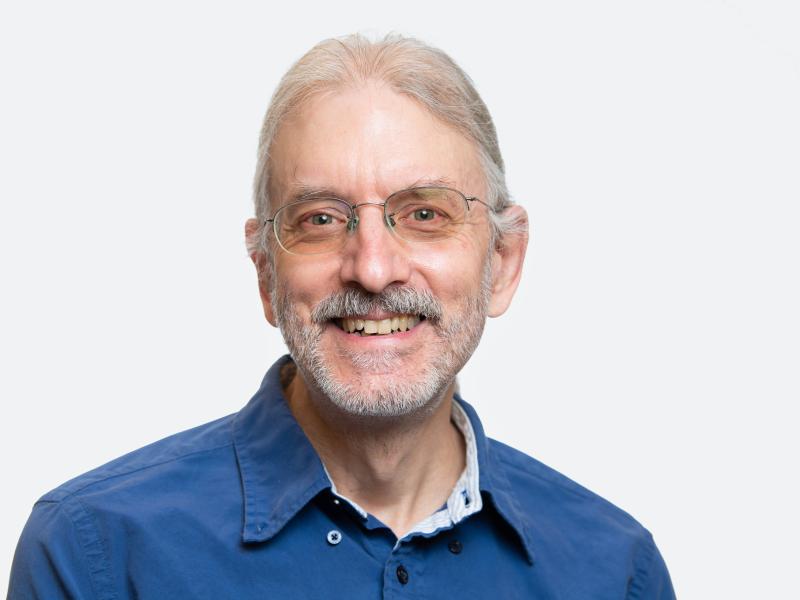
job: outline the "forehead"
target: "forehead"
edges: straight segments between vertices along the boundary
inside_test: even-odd
[[[378,84],[367,84],[356,88],[347,88],[315,97],[294,113],[282,124],[270,150],[271,172],[270,195],[279,203],[283,203],[299,190],[316,188],[334,191],[343,198],[362,200],[384,198],[396,190],[426,182],[445,182],[469,195],[483,196],[483,180],[475,144],[454,128],[441,121],[416,101]]]

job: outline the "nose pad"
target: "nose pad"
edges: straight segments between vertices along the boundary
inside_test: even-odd
[[[360,221],[359,216],[356,214],[348,220],[347,225],[347,232],[351,233],[355,231]],[[386,214],[384,218],[385,223],[392,231],[396,226],[396,222],[392,214]]]

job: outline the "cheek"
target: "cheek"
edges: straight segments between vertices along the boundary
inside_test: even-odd
[[[294,257],[286,257],[276,264],[276,273],[278,284],[277,293],[283,295],[290,294],[292,301],[292,310],[304,318],[308,317],[316,304],[333,290],[332,283],[335,279],[336,270],[331,268],[325,261],[315,260],[294,259]]]
[[[422,253],[415,257],[415,264],[423,275],[433,293],[445,302],[463,302],[465,295],[473,296],[479,293],[485,251],[477,246],[474,239],[464,241],[451,247],[439,249]]]

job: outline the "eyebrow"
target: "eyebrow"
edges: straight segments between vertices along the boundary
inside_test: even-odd
[[[346,195],[340,194],[332,188],[312,186],[298,182],[291,186],[291,190],[287,197],[286,204],[304,200],[311,198],[334,198],[348,202]],[[411,183],[394,191],[428,186],[435,187],[445,187],[456,188],[455,183],[451,180],[445,177],[422,177]]]
[[[336,191],[331,188],[317,187],[304,184],[299,184],[294,186],[287,199],[287,203],[304,200],[310,198],[331,198],[344,199]]]

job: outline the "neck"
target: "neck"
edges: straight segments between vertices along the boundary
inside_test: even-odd
[[[422,417],[367,419],[344,414],[333,407],[328,399],[313,392],[297,371],[284,390],[292,413],[324,463],[339,493],[354,501],[390,528],[398,538],[403,537],[416,523],[432,514],[444,504],[465,467],[465,443],[463,437],[451,420],[453,385],[431,404],[433,408]]]

